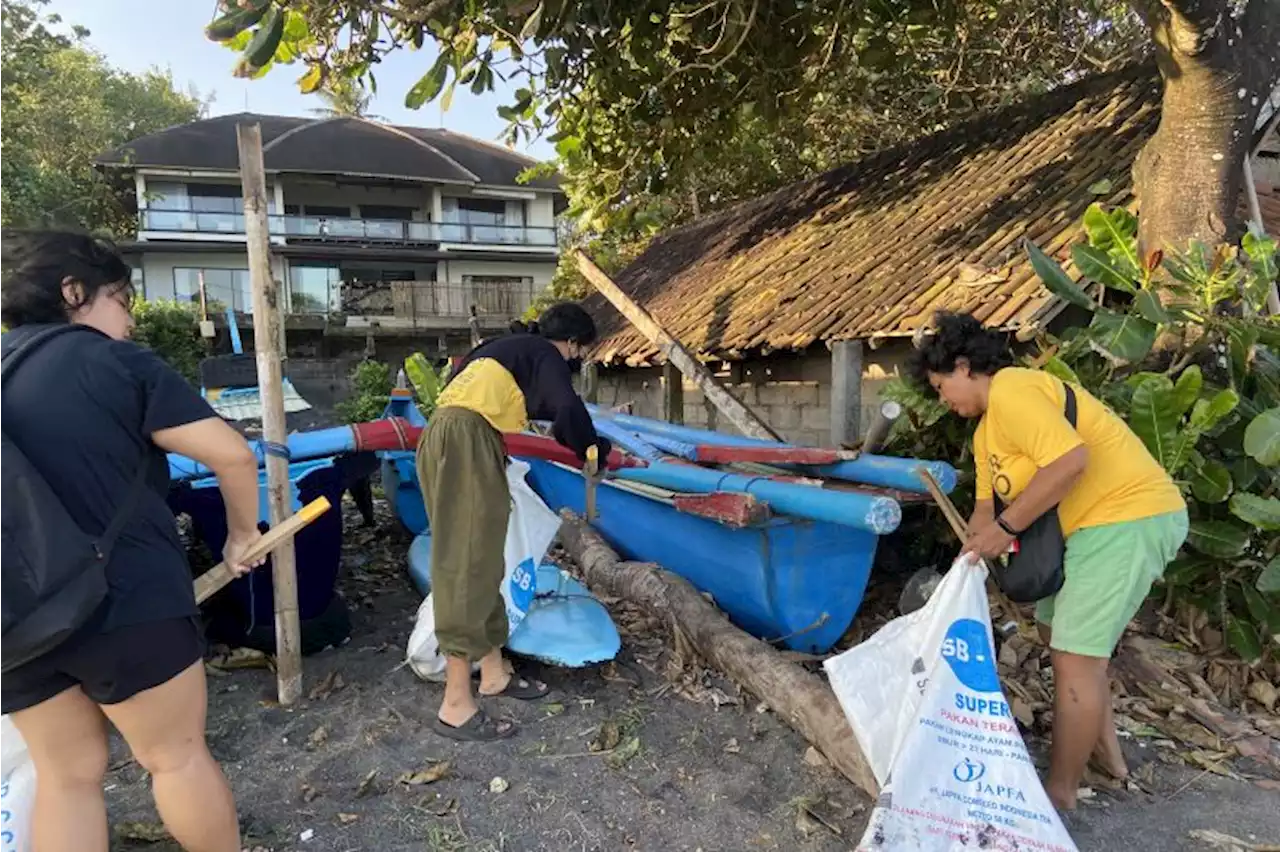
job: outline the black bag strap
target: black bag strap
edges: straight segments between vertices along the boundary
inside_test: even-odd
[[[1071,385],[1064,381],[1060,380],[1063,386],[1065,399],[1064,404],[1064,416],[1074,431],[1077,427],[1077,398]],[[993,496],[994,512],[997,517],[1004,511],[1005,505],[993,488]]]
[[[101,536],[96,539],[96,545],[99,555],[104,558],[108,556],[117,538],[131,516],[145,486],[150,459],[150,452],[144,449],[140,463],[123,501],[118,505],[114,515]],[[72,323],[65,323],[43,330],[5,356],[0,367],[0,384],[11,377],[20,365],[51,339],[73,331],[83,330],[82,326]]]

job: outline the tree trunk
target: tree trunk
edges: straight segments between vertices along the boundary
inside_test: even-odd
[[[879,788],[832,690],[822,678],[785,659],[779,651],[736,628],[687,581],[652,564],[623,562],[589,526],[573,513],[564,510],[561,541],[580,566],[587,584],[609,595],[637,603],[661,616],[674,635],[683,636],[706,662],[737,681],[771,707],[787,723],[826,756],[833,766],[874,800]]]
[[[1191,239],[1212,247],[1224,241],[1235,242],[1240,235],[1238,204],[1241,195],[1243,161],[1250,151],[1259,111],[1277,84],[1280,60],[1280,1],[1252,0],[1239,15],[1233,12],[1240,4],[1234,0],[1133,0],[1134,6],[1150,28],[1164,87],[1160,125],[1134,162],[1134,179],[1139,205],[1139,241],[1145,255],[1154,250],[1185,252]]]

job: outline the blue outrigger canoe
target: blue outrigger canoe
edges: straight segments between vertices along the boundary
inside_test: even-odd
[[[661,460],[650,452],[650,468],[621,470],[598,487],[596,529],[624,558],[655,563],[689,580],[699,590],[709,594],[736,624],[758,637],[790,649],[810,653],[826,653],[847,630],[857,612],[866,589],[880,535],[895,530],[901,515],[896,495],[927,492],[915,469],[924,465],[948,492],[955,486],[955,470],[945,463],[867,455],[822,466],[820,474],[865,483],[840,490],[779,483],[780,477],[729,473]],[[786,490],[785,497],[812,518],[780,514],[743,526],[676,508],[676,498],[685,487],[705,493],[725,488],[761,496]],[[649,451],[648,438],[663,444],[665,452],[678,451],[680,445],[759,446],[776,444],[597,411],[594,416],[601,432],[617,438],[619,429]],[[585,484],[580,471],[555,462],[529,458],[528,482],[550,508],[585,513]],[[407,525],[417,522],[423,509],[411,460],[387,452],[383,461],[384,489]]]

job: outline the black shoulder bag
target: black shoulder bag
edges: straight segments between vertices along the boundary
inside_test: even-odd
[[[1017,548],[1002,565],[1000,559],[989,562],[999,585],[1013,602],[1020,603],[1034,602],[1056,593],[1064,583],[1064,562],[1066,545],[1056,505],[1045,512],[1016,536]],[[1069,384],[1063,382],[1065,393],[1064,415],[1074,430],[1077,424],[1077,403],[1075,393]],[[999,518],[1006,507],[993,489],[995,517]]]
[[[0,468],[3,490],[2,533],[0,540],[0,670],[6,673],[53,650],[89,621],[107,596],[105,567],[116,539],[133,511],[145,484],[148,461],[146,453],[127,494],[101,537],[85,533],[67,510],[43,475],[2,428]],[[6,382],[24,360],[50,339],[76,329],[75,325],[61,325],[38,334],[2,360],[0,383]]]

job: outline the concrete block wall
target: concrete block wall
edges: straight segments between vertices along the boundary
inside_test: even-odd
[[[722,380],[723,384],[789,442],[815,446],[829,446],[831,439],[831,356],[825,347],[815,347],[814,351],[802,359],[791,357],[771,368],[767,359],[756,363],[748,370],[756,380],[734,383]],[[637,368],[600,371],[599,404],[610,406],[630,402],[635,415],[665,420],[663,377],[660,368]],[[910,344],[889,342],[876,350],[864,349],[861,395],[861,423],[863,428],[870,423],[879,405],[881,387],[901,372]],[[686,379],[683,388],[684,420],[686,425],[734,434],[738,431],[722,415],[707,404],[702,391]],[[786,379],[772,379],[771,374],[787,375]]]

